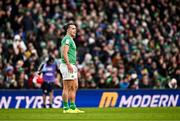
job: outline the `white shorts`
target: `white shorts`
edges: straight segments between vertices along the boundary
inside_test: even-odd
[[[69,72],[66,64],[62,63],[60,65],[60,69],[62,76],[63,79],[61,80],[73,80],[77,79],[77,73],[78,71],[76,66],[72,64],[71,65],[73,69],[73,73],[71,73]]]

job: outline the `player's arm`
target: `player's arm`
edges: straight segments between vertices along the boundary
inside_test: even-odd
[[[64,59],[67,65],[70,65],[69,58],[68,57],[69,45],[64,45],[63,49],[63,53]]]
[[[63,56],[69,71],[71,74],[73,71],[73,69],[71,65],[70,64],[68,56],[69,47],[70,46],[66,44],[65,46],[64,44],[63,51]]]

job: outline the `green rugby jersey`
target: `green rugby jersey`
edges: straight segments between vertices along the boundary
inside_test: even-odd
[[[61,44],[61,57],[62,63],[66,63],[65,62],[62,49],[64,47],[62,46],[69,45],[68,58],[70,63],[74,65],[76,64],[76,46],[74,40],[69,36],[71,35],[67,35],[62,39]]]

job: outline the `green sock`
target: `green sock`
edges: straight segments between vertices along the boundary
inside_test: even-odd
[[[74,102],[70,102],[70,108],[74,110],[75,108],[76,110],[76,106]]]
[[[68,102],[63,102],[63,108],[64,110],[68,110],[69,108]]]

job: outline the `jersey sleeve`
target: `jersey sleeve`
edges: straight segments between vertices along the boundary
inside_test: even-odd
[[[63,40],[62,44],[63,46],[66,45],[70,45],[70,39],[67,38]]]

